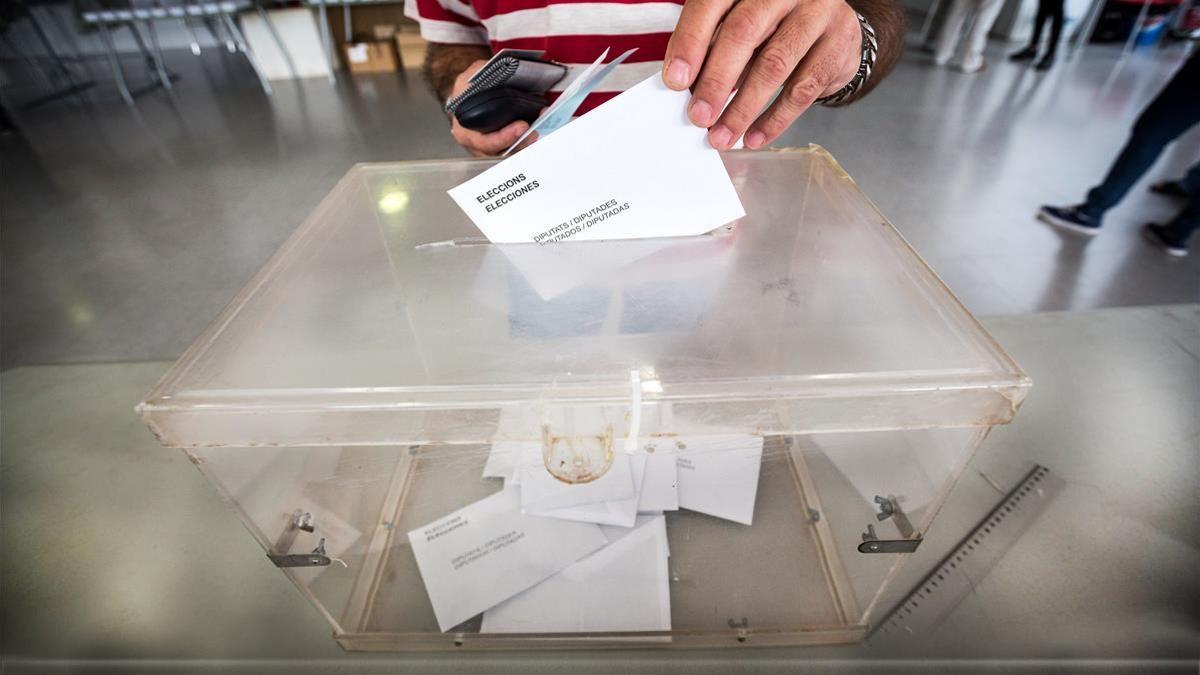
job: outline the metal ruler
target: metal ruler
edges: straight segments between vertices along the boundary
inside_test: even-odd
[[[978,584],[1028,528],[1061,489],[1064,482],[1043,466],[1035,465],[1026,475],[982,521],[879,623],[866,641],[873,646],[884,646],[891,643],[909,642],[915,637],[929,634]]]

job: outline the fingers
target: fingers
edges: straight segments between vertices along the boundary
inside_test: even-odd
[[[765,112],[753,122],[745,136],[746,148],[757,149],[776,139],[804,112],[820,97],[833,92],[845,84],[842,80],[846,50],[843,39],[838,38],[836,34],[827,34],[817,41],[804,57],[775,100]],[[849,82],[850,75],[844,79]]]
[[[727,102],[740,75],[754,56],[755,50],[775,29],[784,15],[794,5],[778,0],[741,0],[724,19],[694,88],[694,93],[689,109],[689,116],[693,123],[706,128],[713,126],[720,112]]]
[[[451,99],[461,93],[469,86],[470,78],[488,62],[482,60],[477,60],[456,76],[449,95],[446,99]]]
[[[496,156],[513,144],[530,127],[527,122],[520,120],[513,122],[499,130],[487,134],[465,129],[455,119],[452,123],[451,133],[455,140],[472,154],[481,157]]]
[[[528,147],[538,140],[540,136],[539,132],[535,131],[527,137],[516,147],[511,151],[514,153],[518,152]],[[548,110],[548,106],[540,109],[537,117],[540,119],[543,114]]]
[[[673,90],[684,90],[691,86],[703,63],[714,33],[722,18],[733,4],[735,0],[686,0],[680,17],[668,43],[664,58],[663,78],[666,85]]]
[[[514,148],[513,153],[518,152],[528,147],[538,140],[539,136],[539,133],[535,131],[522,141],[518,146]]]
[[[783,22],[762,48],[755,55],[733,100],[721,115],[719,120],[709,131],[710,144],[718,150],[728,149],[736,139],[741,137],[771,99],[779,88],[784,85],[817,39],[824,27],[820,17],[808,18],[798,14],[794,14]]]
[[[470,64],[464,71],[468,77],[472,76],[479,70],[488,63],[488,59],[477,59]]]

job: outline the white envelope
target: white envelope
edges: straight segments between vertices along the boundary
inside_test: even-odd
[[[526,512],[533,515],[579,521],[626,528],[634,527],[640,508],[640,494],[647,468],[647,455],[640,453],[629,458],[635,492],[631,497],[625,499],[599,502],[568,507],[543,510],[527,508]]]
[[[606,544],[607,539],[599,527],[592,524],[523,515],[519,509],[519,496],[515,490],[506,489],[409,533],[408,537],[440,629],[446,631],[553,575]]]
[[[612,465],[604,475],[588,483],[572,484],[564,483],[549,473],[545,466],[541,446],[526,446],[519,460],[517,472],[519,476],[521,510],[526,512],[551,510],[602,502],[619,501],[635,497],[636,491],[630,454],[614,452]]]
[[[608,48],[588,67],[576,75],[555,101],[545,110],[540,115],[524,134],[501,155],[506,157],[529,136],[536,131],[541,138],[547,136],[568,123],[589,93],[613,70],[635,52],[636,47],[625,52],[608,64],[602,65],[609,52]]]
[[[665,444],[660,444],[653,453],[645,453],[646,461],[645,477],[642,482],[637,509],[640,513],[668,511],[678,510],[679,506],[679,496],[677,482],[678,471],[676,454],[673,447],[668,448]]]
[[[659,631],[671,629],[667,540],[664,516],[639,518],[639,524],[622,537],[530,589],[485,612],[481,629],[482,633],[527,632]]]
[[[517,466],[517,459],[525,448],[537,447],[540,451],[541,443],[502,441],[496,441],[491,444],[482,474],[483,478],[500,478],[508,480],[512,477]]]
[[[763,450],[763,438],[755,436],[739,437],[698,437],[682,439],[687,449],[677,450],[679,507],[748,525],[752,523]]]
[[[615,526],[600,525],[601,529],[608,539],[609,544],[612,544],[632,533],[642,526],[652,522],[656,517],[663,516],[665,520],[664,514],[639,514],[636,519],[634,526],[631,528]],[[669,547],[666,554],[669,556]]]
[[[657,73],[538,142],[449,191],[450,196],[493,243],[537,243],[701,235],[745,215],[744,210],[719,154],[707,142],[705,130],[690,123],[686,113],[690,92],[669,90]]]
[[[648,257],[680,241],[669,239],[651,239],[614,242],[565,242],[561,245],[552,247],[511,244],[494,246],[486,255],[493,255],[498,250],[543,300],[550,300],[591,281],[608,278],[633,262]]]

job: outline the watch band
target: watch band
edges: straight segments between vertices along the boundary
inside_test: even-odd
[[[826,105],[836,105],[859,91],[869,79],[876,60],[878,49],[878,42],[874,29],[862,14],[855,12],[856,17],[860,25],[862,36],[860,65],[854,77],[843,87],[833,94],[817,99],[816,103]]]

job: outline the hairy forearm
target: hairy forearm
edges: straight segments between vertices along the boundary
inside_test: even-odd
[[[428,43],[423,72],[425,80],[439,100],[444,102],[450,95],[457,77],[477,60],[491,58],[490,49],[483,45],[475,45]]]
[[[890,73],[899,59],[903,48],[905,32],[905,16],[897,0],[847,0],[853,9],[864,16],[875,30],[878,43],[878,50],[874,67],[871,76],[864,87],[842,104],[849,103],[864,97]]]

